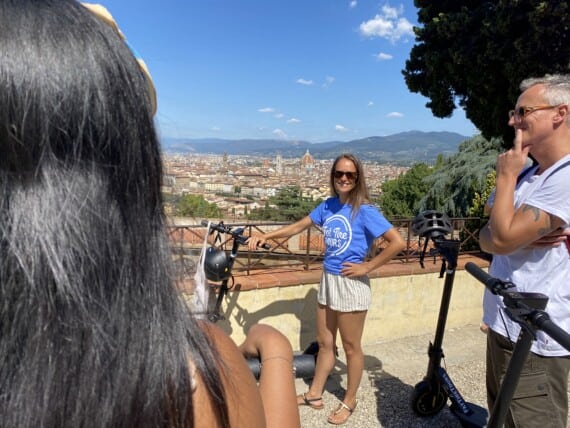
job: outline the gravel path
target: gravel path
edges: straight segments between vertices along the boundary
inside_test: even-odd
[[[410,406],[410,397],[414,387],[426,374],[428,363],[427,349],[429,344],[433,339],[433,335],[423,335],[384,342],[365,347],[365,370],[358,395],[358,405],[345,427],[381,427],[386,428],[435,427],[460,428],[461,424],[446,406],[442,411],[431,417],[422,418],[415,415]],[[485,376],[485,335],[479,331],[479,326],[470,326],[446,331],[443,342],[444,358],[442,365],[465,400],[486,409]],[[314,410],[304,406],[300,407],[301,422],[303,428],[333,427],[325,421],[330,412],[335,408],[338,399],[342,398],[346,384],[346,371],[344,356],[341,351],[336,366],[327,383],[323,397],[325,404],[324,410]],[[297,378],[297,391],[300,393],[308,389],[308,381]]]

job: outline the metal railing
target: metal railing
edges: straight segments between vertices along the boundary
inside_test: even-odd
[[[271,250],[250,251],[247,246],[242,246],[234,263],[233,271],[248,275],[255,270],[286,266],[295,266],[308,270],[321,264],[324,254],[324,245],[322,232],[319,228],[313,227],[293,237],[270,240]],[[175,261],[179,267],[180,273],[184,279],[189,278],[194,274],[206,232],[206,228],[200,224],[190,225],[170,225],[168,229]],[[451,238],[460,240],[460,254],[475,253],[480,253],[478,235],[486,220],[479,217],[468,217],[466,218],[451,218],[453,232]],[[412,218],[407,219],[389,219],[390,223],[401,233],[407,243],[406,247],[395,259],[400,260],[404,263],[416,262],[425,243],[412,233]],[[290,223],[277,222],[241,223],[226,223],[226,225],[235,228],[242,227],[246,236],[269,231]],[[221,236],[219,241],[214,242],[214,235],[209,235],[208,243],[224,250],[230,250],[232,243],[231,236]],[[381,251],[384,245],[381,239],[377,244],[377,251]]]

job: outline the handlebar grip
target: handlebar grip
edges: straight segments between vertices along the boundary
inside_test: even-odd
[[[478,266],[472,262],[469,262],[465,264],[465,270],[478,280],[480,282],[487,286],[487,283],[494,279],[492,277]]]
[[[465,264],[465,269],[480,282],[485,285],[485,287],[495,295],[505,296],[505,289],[515,287],[512,283],[503,281],[490,275],[484,271],[471,261]]]
[[[570,335],[556,324],[552,322],[549,316],[546,312],[542,311],[537,311],[534,317],[534,321],[536,325],[545,332],[551,337],[555,340],[567,350],[570,351]]]
[[[207,227],[209,223],[207,220],[202,220],[201,223],[202,226]]]
[[[293,363],[294,371],[295,378],[311,378],[314,376],[315,364],[315,356],[307,354],[301,354],[299,355],[294,355],[293,359]],[[261,365],[260,361],[258,357],[251,358],[246,358],[249,367],[252,373],[258,381],[261,373]]]
[[[262,244],[262,245],[258,242],[256,245],[257,248],[262,248],[266,250],[267,250],[271,249],[271,245],[267,243]],[[243,238],[245,238],[245,242],[243,243],[247,243],[251,237],[249,236],[245,237]]]

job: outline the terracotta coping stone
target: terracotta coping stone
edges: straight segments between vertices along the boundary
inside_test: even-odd
[[[236,273],[231,291],[246,291],[276,287],[283,287],[307,284],[319,284],[322,271],[322,262],[311,266],[308,270],[298,266],[292,267],[274,267],[266,269],[254,270],[248,276],[244,273]],[[435,258],[426,256],[424,260],[424,270],[420,265],[418,260],[407,263],[401,260],[394,260],[370,273],[370,278],[401,276],[440,272],[442,262],[440,257]],[[482,268],[488,268],[489,261],[478,255],[465,254],[459,256],[456,270],[464,270],[465,263],[472,262]],[[183,293],[192,294],[194,289],[193,279],[188,281],[180,288]]]

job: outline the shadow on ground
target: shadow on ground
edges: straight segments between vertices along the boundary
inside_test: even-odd
[[[358,395],[359,401],[354,413],[345,426],[351,427],[414,428],[432,427],[445,428],[460,428],[461,424],[446,406],[439,414],[429,417],[419,417],[414,414],[410,405],[410,399],[415,383],[406,383],[399,378],[383,370],[383,364],[377,357],[370,355],[365,355],[365,369]],[[346,385],[346,366],[343,360],[337,358],[337,363],[326,384],[323,399],[325,403],[325,411],[316,411],[304,406],[300,408],[302,427],[311,428],[332,426],[325,421],[327,417],[336,405],[337,401],[343,398]],[[307,391],[310,379],[298,379],[298,392]],[[417,382],[421,381],[423,375],[419,374]],[[304,384],[304,389],[300,389],[299,383]]]

